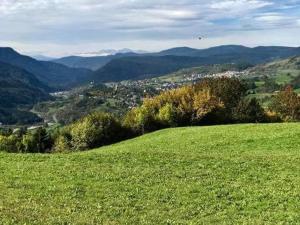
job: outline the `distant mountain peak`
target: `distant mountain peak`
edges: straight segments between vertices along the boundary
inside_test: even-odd
[[[16,55],[21,55],[19,53],[12,48],[10,47],[0,47],[0,54],[3,55],[13,55],[11,54],[15,55],[18,54]]]
[[[111,49],[104,49],[99,51],[91,52],[85,52],[77,54],[75,54],[76,56],[87,57],[105,56],[115,55],[118,54],[135,53],[141,54],[146,53],[147,53],[146,51],[138,50],[134,50],[126,48],[124,48],[119,50]]]
[[[56,58],[51,57],[43,55],[33,55],[32,57],[37,60],[42,61],[52,61],[56,59]]]

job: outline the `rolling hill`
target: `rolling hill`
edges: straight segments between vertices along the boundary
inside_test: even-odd
[[[6,124],[28,122],[33,119],[33,123],[34,121],[39,120],[36,116],[29,113],[29,112],[17,110],[22,106],[28,106],[41,101],[49,100],[50,96],[46,92],[49,88],[38,80],[34,75],[24,70],[14,66],[4,63],[0,62],[0,122]]]
[[[205,49],[197,49],[182,47],[170,49],[156,53],[156,55],[164,56],[167,55],[188,56],[193,57],[206,57],[221,56],[225,57],[231,56],[236,57],[238,55],[249,62],[254,64],[268,61],[281,58],[286,58],[291,56],[300,55],[300,48],[293,47],[271,46],[260,46],[252,48],[247,47],[239,45],[224,45],[222,46],[218,46]]]
[[[274,79],[280,84],[287,84],[291,82],[296,78],[300,76],[300,57],[292,57],[282,60],[278,60],[268,63],[260,65],[254,67],[249,70],[249,75],[252,77],[257,77],[268,76]]]
[[[42,82],[48,86],[54,89],[61,89],[70,88],[83,83],[88,82],[91,71],[84,69],[78,69],[70,68],[60,64],[52,62],[43,61],[39,61],[32,58],[28,56],[22,55],[17,52],[11,48],[5,48],[1,47],[0,50],[0,61],[22,68],[33,74]]]
[[[290,124],[244,125],[202,127],[167,129],[114,145],[83,153],[49,155],[31,154],[14,154],[0,153],[0,220],[1,224],[199,224],[295,224],[299,221],[300,157],[300,127],[298,123]]]
[[[225,45],[223,46],[218,46],[210,48],[204,49],[197,49],[186,47],[180,47],[164,50],[160,52],[156,53],[156,55],[164,56],[167,55],[188,56],[193,57],[205,57],[217,55],[234,54],[238,53],[239,54],[243,53],[247,53],[251,51],[251,48],[245,47],[246,46],[232,45]]]

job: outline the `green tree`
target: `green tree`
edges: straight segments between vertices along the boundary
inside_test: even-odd
[[[234,119],[237,121],[235,122],[244,123],[252,123],[267,122],[267,117],[264,110],[260,105],[256,98],[253,98],[249,100],[243,100],[239,103],[234,112]]]
[[[157,118],[161,123],[162,124],[169,127],[173,127],[177,126],[177,123],[176,118],[178,113],[177,110],[172,104],[168,103],[167,104],[160,108],[158,114]]]
[[[283,120],[288,121],[296,121],[300,119],[300,98],[297,93],[294,92],[292,87],[291,86],[287,86],[284,90],[280,92],[273,98],[272,103],[270,109],[278,114]]]
[[[70,126],[71,145],[74,150],[84,150],[93,148],[112,143],[121,139],[124,134],[124,132],[119,122],[111,115],[106,113],[96,112],[85,117]]]
[[[13,135],[7,136],[0,135],[0,151],[11,153],[17,153],[21,151],[20,140],[17,136]]]
[[[27,134],[23,135],[22,142],[23,147],[23,151],[26,153],[43,153],[50,152],[53,145],[53,141],[51,137],[45,128],[39,128],[31,132],[27,132]]]

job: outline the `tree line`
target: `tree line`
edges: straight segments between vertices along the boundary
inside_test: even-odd
[[[273,97],[271,106],[267,108],[263,108],[255,98],[249,99],[247,96],[247,85],[238,79],[234,78],[208,78],[200,81],[199,83],[164,92],[154,97],[144,99],[142,105],[129,111],[123,118],[118,118],[111,114],[100,112],[95,112],[85,117],[70,125],[60,128],[51,128],[42,127],[32,131],[21,129],[16,132],[9,131],[0,133],[0,151],[16,153],[50,153],[59,152],[82,151],[107,145],[161,129],[173,127],[225,124],[244,123],[263,123],[289,121],[296,121],[300,120],[300,97],[293,91],[292,87],[288,86]]]

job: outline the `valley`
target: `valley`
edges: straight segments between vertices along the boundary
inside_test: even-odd
[[[201,50],[186,48],[177,48],[155,53],[121,53],[114,55],[94,57],[77,57],[76,60],[86,60],[81,63],[95,62],[100,63],[105,59],[105,63],[98,69],[92,68],[81,69],[78,65],[64,62],[70,58],[57,59],[53,62],[39,61],[20,54],[9,48],[0,48],[0,61],[9,62],[17,66],[20,70],[31,71],[31,75],[35,80],[34,86],[40,89],[34,91],[37,98],[24,100],[23,102],[13,97],[11,102],[6,93],[2,92],[1,121],[2,125],[22,126],[26,125],[30,126],[43,123],[50,124],[69,124],[92,112],[99,111],[112,113],[118,116],[122,116],[129,110],[141,104],[144,98],[154,96],[164,91],[195,83],[204,78],[211,77],[238,77],[247,83],[249,90],[249,98],[256,97],[267,108],[274,92],[281,90],[284,85],[291,84],[297,92],[299,86],[299,57],[294,56],[290,58],[273,60],[276,58],[284,57],[294,54],[298,54],[298,48],[269,47],[251,48],[240,46],[221,46],[213,48]],[[263,52],[263,60],[257,56]],[[44,97],[39,97],[39,92],[44,93]],[[225,63],[218,64],[218,60]],[[209,63],[214,59],[214,64]],[[19,96],[15,91],[14,96]],[[58,74],[53,77],[52,73]],[[32,118],[27,120],[23,117]],[[41,76],[42,71],[46,72]],[[8,106],[5,101],[10,103]]]
[[[290,84],[294,86],[295,90],[298,91],[298,87],[296,83],[297,77],[300,76],[300,69],[298,64],[300,57],[293,57],[288,59],[278,60],[268,63],[255,66],[245,63],[217,64],[183,69],[169,74],[154,78],[139,80],[131,80],[116,82],[105,83],[105,85],[91,85],[76,89],[64,96],[62,96],[53,101],[41,103],[35,106],[34,110],[40,113],[45,120],[54,123],[53,118],[59,118],[58,121],[63,124],[72,122],[87,114],[98,110],[113,113],[117,115],[124,115],[128,110],[141,104],[143,98],[153,96],[164,91],[195,83],[202,79],[212,77],[236,77],[243,80],[247,83],[249,90],[249,98],[255,97],[266,107],[268,107],[270,100],[274,93],[278,91],[286,85]]]

